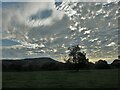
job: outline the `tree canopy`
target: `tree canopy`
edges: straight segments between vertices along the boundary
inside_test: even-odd
[[[70,47],[67,49],[71,51],[70,52],[68,55],[69,58],[68,59],[66,62],[70,62],[74,64],[75,64],[75,69],[77,69],[77,71],[80,67],[84,67],[88,62],[88,59],[86,57],[86,53],[82,52],[81,51],[81,47],[80,49],[79,45],[75,45],[75,46]]]

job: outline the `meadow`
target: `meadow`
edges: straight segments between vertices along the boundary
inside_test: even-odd
[[[119,78],[118,78],[120,74],[119,75],[120,69],[108,69],[106,70],[81,70],[78,72],[70,70],[64,71],[43,71],[25,72],[3,72],[2,75],[3,78],[2,83],[3,88],[118,88],[119,86]]]

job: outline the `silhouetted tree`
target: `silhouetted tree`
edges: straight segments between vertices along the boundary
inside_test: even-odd
[[[77,70],[79,70],[81,68],[85,68],[86,64],[87,66],[88,60],[86,57],[86,53],[82,52],[81,51],[81,47],[80,49],[79,45],[77,45],[75,46],[70,47],[67,49],[71,51],[70,52],[68,56],[69,57],[67,61],[65,62],[69,63],[67,62],[71,63],[70,62],[74,64],[74,67],[73,68]]]
[[[110,68],[107,62],[108,61],[102,60],[98,60],[100,61],[95,62],[95,69],[109,69]]]
[[[120,55],[118,55],[118,59],[120,60]]]
[[[115,59],[111,64],[112,68],[120,68],[120,60],[119,59]]]

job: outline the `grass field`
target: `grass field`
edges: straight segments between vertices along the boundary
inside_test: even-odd
[[[52,88],[70,88],[117,88],[119,85],[118,74],[118,70],[114,70],[108,69],[110,70],[82,70],[78,72],[72,71],[46,71],[24,72],[3,72],[3,88],[47,88],[45,87]]]

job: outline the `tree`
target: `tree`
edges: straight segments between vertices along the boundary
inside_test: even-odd
[[[112,67],[115,68],[120,68],[120,60],[119,59],[115,59],[111,64]]]
[[[95,69],[109,69],[110,68],[107,62],[108,61],[102,60],[98,60],[100,61],[95,62]]]
[[[118,59],[120,60],[120,55],[118,55]]]
[[[88,60],[86,57],[86,53],[82,52],[81,51],[81,47],[80,49],[79,45],[77,45],[75,46],[69,47],[68,49],[70,52],[68,55],[69,58],[68,59],[66,62],[70,62],[74,64],[74,69],[79,70],[81,68],[85,68],[86,64],[87,66]]]

